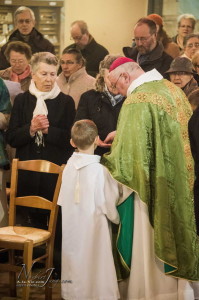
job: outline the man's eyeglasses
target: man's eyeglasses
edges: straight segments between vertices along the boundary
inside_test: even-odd
[[[187,46],[185,47],[191,48],[195,47],[198,48],[199,47],[199,43],[195,43],[193,44],[192,42],[191,44],[187,44]]]
[[[134,42],[139,42],[137,41],[143,42],[147,41],[151,36],[151,35],[147,37],[136,37],[131,40]]]
[[[79,41],[82,39],[83,35],[82,36],[70,37],[70,40]]]
[[[119,80],[122,75],[121,73],[118,78],[114,84],[111,84],[111,89],[114,90],[117,88],[117,84]]]
[[[20,24],[27,23],[25,24],[29,24],[33,21],[30,19],[20,19],[16,21],[18,22],[16,23]]]

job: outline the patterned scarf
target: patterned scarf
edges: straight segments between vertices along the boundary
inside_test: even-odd
[[[11,67],[10,76],[10,80],[16,82],[20,82],[27,77],[30,76],[31,72],[30,65],[28,65],[24,71],[23,73],[18,75],[17,73],[13,72],[12,68]]]
[[[45,100],[49,99],[53,99],[57,97],[61,91],[55,81],[54,86],[51,91],[47,92],[44,92],[40,91],[37,89],[33,80],[32,79],[29,88],[30,93],[36,97],[37,99],[36,106],[33,112],[33,117],[40,114],[43,115],[47,116],[48,114],[48,110],[46,105]],[[35,137],[35,143],[39,146],[44,146],[43,134],[42,131],[37,131]]]
[[[113,107],[114,106],[116,105],[123,100],[125,98],[120,94],[114,95],[110,93],[106,85],[105,84],[104,93],[106,94],[110,101]]]

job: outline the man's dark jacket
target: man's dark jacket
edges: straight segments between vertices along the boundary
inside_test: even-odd
[[[29,39],[28,41],[25,41],[23,37],[24,36],[20,34],[19,30],[15,30],[10,36],[8,42],[4,45],[3,46],[0,51],[0,70],[2,70],[8,68],[10,65],[6,58],[4,54],[6,48],[9,43],[15,41],[20,41],[26,43],[31,47],[32,53],[33,54],[37,52],[46,52],[44,51],[50,52],[54,54],[55,52],[54,47],[49,40],[45,39],[43,35],[38,31],[34,28],[33,29],[30,34]]]
[[[108,51],[106,48],[99,44],[91,37],[91,39],[84,49],[80,49],[76,44],[72,44],[66,47],[66,49],[73,48],[80,50],[83,57],[85,58],[86,62],[86,70],[88,74],[94,77],[96,77],[96,76],[99,71],[99,64],[109,52]]]
[[[163,45],[160,43],[158,43],[156,47],[149,53],[145,55],[146,59],[145,61],[139,64],[142,69],[146,72],[152,70],[154,67],[160,73],[164,76],[164,73],[168,70],[173,59],[173,58],[166,53],[164,51]],[[134,60],[137,62],[138,51],[136,46],[134,47],[125,47],[123,48],[123,52],[125,56]]]
[[[197,234],[199,235],[199,133],[198,135],[199,129],[199,106],[194,112],[189,121],[188,126],[190,143],[191,147],[192,155],[194,159],[195,167],[195,173],[194,192],[194,205],[196,221]]]

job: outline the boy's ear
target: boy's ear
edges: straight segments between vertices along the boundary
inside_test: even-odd
[[[98,143],[99,135],[97,136],[96,137],[94,141],[94,145],[95,143],[97,146]]]
[[[96,149],[98,145],[98,142],[99,136],[96,136],[95,140],[94,141],[94,149]]]
[[[77,148],[72,139],[70,139],[70,143],[72,147]]]

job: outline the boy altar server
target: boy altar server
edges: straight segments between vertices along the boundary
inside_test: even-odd
[[[69,160],[64,170],[58,204],[62,206],[62,273],[61,277],[62,281],[62,297],[67,300],[71,299],[86,300],[115,300],[119,299],[118,287],[115,268],[112,253],[111,239],[108,219],[117,224],[119,223],[119,216],[116,207],[116,203],[119,199],[119,192],[118,183],[111,178],[107,170],[100,163],[100,156],[94,154],[98,136],[97,128],[93,121],[87,120],[82,120],[76,122],[72,128],[71,133],[71,143],[73,147],[77,148],[79,152],[74,152]]]

